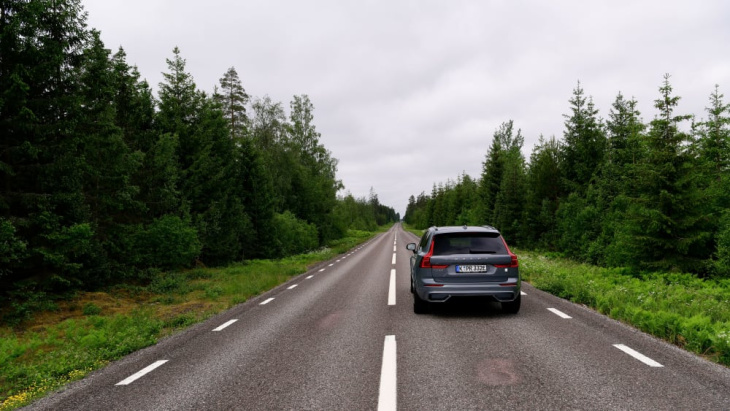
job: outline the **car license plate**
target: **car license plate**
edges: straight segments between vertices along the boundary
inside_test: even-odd
[[[485,265],[457,265],[456,268],[456,272],[459,273],[484,273],[488,271],[487,266]]]

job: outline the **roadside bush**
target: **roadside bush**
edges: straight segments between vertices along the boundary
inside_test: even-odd
[[[13,224],[5,218],[0,217],[0,279],[6,274],[7,268],[2,267],[9,267],[11,263],[20,262],[25,255],[27,243],[15,235],[16,230]]]
[[[707,280],[685,273],[636,273],[623,268],[601,268],[558,258],[549,258],[519,251],[519,255],[522,275],[533,286],[574,302],[587,305],[613,318],[630,324],[643,331],[654,335],[695,353],[706,356],[725,365],[730,364],[730,279]]]
[[[166,269],[189,266],[200,253],[202,247],[195,229],[187,222],[176,216],[166,215],[156,220],[145,229],[138,232],[135,239],[138,258],[136,262],[141,265]]]
[[[306,252],[317,248],[319,244],[317,229],[315,225],[299,219],[290,212],[287,211],[282,214],[274,214],[274,227],[277,250],[278,257],[282,257]]]
[[[721,222],[721,226],[716,238],[717,244],[717,248],[715,266],[715,270],[718,275],[726,278],[730,278],[730,212],[726,212]]]

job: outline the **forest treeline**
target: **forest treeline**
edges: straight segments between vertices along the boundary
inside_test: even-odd
[[[393,209],[381,204],[372,189],[369,198],[337,195],[344,185],[336,178],[337,161],[322,144],[313,119],[314,106],[306,95],[294,96],[287,115],[282,104],[267,97],[250,99],[233,67],[224,72],[216,89],[208,94],[197,87],[178,48],[174,49],[156,96],[121,48],[113,54],[105,48],[98,32],[88,28],[80,0],[0,2],[0,242],[0,284],[4,291],[24,281],[44,284],[51,289],[86,288],[134,278],[151,269],[169,269],[197,264],[220,265],[252,258],[274,258],[315,249],[346,234],[347,229],[371,230],[400,218]]]
[[[606,266],[627,267],[635,271],[682,271],[704,276],[730,276],[730,106],[724,102],[717,86],[710,96],[705,119],[676,112],[680,98],[674,94],[669,75],[665,75],[656,100],[654,118],[647,124],[642,119],[635,100],[618,93],[606,119],[600,117],[591,97],[587,97],[580,83],[573,91],[565,121],[562,139],[540,137],[527,161],[522,152],[524,137],[511,120],[496,129],[478,179],[463,174],[454,181],[435,184],[431,193],[410,197],[404,220],[416,228],[455,224],[493,225],[501,230],[511,245],[557,252],[574,259]]]

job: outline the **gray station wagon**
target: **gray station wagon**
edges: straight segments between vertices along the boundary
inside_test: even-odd
[[[424,234],[418,244],[412,242],[405,247],[413,253],[410,260],[411,274],[411,289],[414,299],[414,312],[419,314],[428,312],[430,303],[439,303],[447,301],[452,297],[487,297],[500,302],[504,312],[517,313],[521,305],[520,280],[517,256],[512,253],[498,230],[489,226],[478,227],[472,226],[449,227],[431,227]]]

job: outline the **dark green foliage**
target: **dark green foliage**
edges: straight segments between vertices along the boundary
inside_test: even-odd
[[[520,252],[521,273],[536,287],[580,304],[585,304],[603,313],[686,349],[724,364],[730,364],[730,334],[728,330],[730,311],[727,302],[730,297],[730,282],[726,279],[700,279],[690,274],[672,273],[655,273],[643,275],[629,275],[626,270],[613,268],[609,269],[557,259],[549,259],[526,252]]]
[[[0,1],[0,221],[0,300],[17,290],[35,288],[49,294],[80,288],[90,289],[122,281],[145,281],[150,272],[199,264],[219,265],[251,258],[268,258],[313,249],[344,235],[353,224],[369,228],[398,219],[393,210],[378,203],[347,211],[366,214],[353,217],[358,223],[348,223],[341,212],[346,208],[336,195],[342,185],[336,178],[337,161],[321,143],[313,118],[314,106],[306,95],[293,97],[289,122],[281,106],[267,98],[253,102],[251,121],[247,114],[248,97],[234,68],[228,69],[212,98],[198,89],[177,46],[172,52],[157,101],[135,67],[127,63],[123,48],[112,56],[100,39],[99,33],[86,27],[80,0]],[[33,312],[31,305],[16,301],[18,312]]]
[[[686,271],[702,276],[730,276],[729,214],[730,210],[730,106],[724,103],[717,87],[711,96],[707,120],[688,126],[683,124],[693,117],[673,114],[680,97],[673,96],[668,75],[660,89],[661,98],[656,101],[657,115],[648,128],[641,120],[636,101],[626,99],[619,93],[605,122],[598,117],[598,112],[579,84],[570,100],[571,114],[566,116],[564,141],[539,139],[526,166],[520,152],[522,138],[519,132],[513,136],[513,122],[503,123],[495,133],[475,189],[470,178],[460,177],[458,182],[434,183],[431,195],[410,196],[404,221],[418,230],[433,225],[470,224],[493,224],[502,231],[510,243],[552,251],[579,260],[610,266],[628,267],[637,273],[644,271]]]
[[[398,221],[398,217],[393,209],[380,204],[375,197],[369,200],[364,197],[355,199],[349,191],[344,197],[340,197],[333,211],[333,219],[335,227],[339,230],[343,230],[375,231],[379,225]]]
[[[557,249],[557,224],[555,216],[558,208],[561,191],[560,177],[561,151],[560,143],[553,137],[547,141],[541,136],[531,155],[526,180],[526,194],[522,227],[524,241],[528,246],[552,250]]]
[[[494,134],[491,147],[488,151],[487,156],[483,164],[482,173],[479,188],[480,200],[478,214],[481,221],[486,224],[494,224],[494,216],[496,200],[501,188],[502,177],[504,172],[504,165],[506,153],[511,150],[513,142],[513,123],[511,120],[502,124]],[[521,149],[523,139],[518,131],[516,139]]]
[[[628,231],[632,234],[631,249],[634,257],[631,261],[647,268],[663,270],[700,271],[703,265],[701,261],[710,258],[711,252],[709,245],[710,235],[707,218],[702,211],[706,203],[705,194],[698,189],[695,157],[688,147],[690,137],[679,128],[680,122],[688,120],[691,116],[674,116],[674,110],[680,98],[673,95],[668,75],[665,80],[660,90],[661,98],[654,103],[660,114],[652,121],[646,137],[647,157],[638,167],[638,196],[634,198],[626,216]]]
[[[594,106],[591,98],[586,98],[579,82],[570,100],[571,108],[571,115],[566,115],[563,150],[562,170],[566,192],[576,192],[583,193],[594,173],[603,160],[606,144],[606,140],[601,122],[597,117],[598,111]]]
[[[714,262],[716,273],[726,278],[730,278],[730,212],[726,211],[720,221],[719,228],[716,239],[717,245],[717,249]]]
[[[156,267],[167,269],[189,266],[195,258],[200,255],[201,245],[198,239],[197,232],[189,223],[175,216],[167,215],[153,221],[149,226],[136,232],[133,237],[134,245],[134,263],[144,267]]]
[[[230,137],[236,140],[243,138],[248,132],[248,125],[249,121],[246,112],[246,108],[249,98],[244,89],[234,67],[230,67],[219,81],[221,86],[220,93],[217,90],[212,97],[220,104],[223,116],[227,123]]]
[[[503,169],[502,176],[495,198],[492,224],[499,228],[503,236],[514,245],[522,244],[521,229],[523,212],[526,195],[526,184],[525,161],[521,151],[524,139],[519,130],[513,139],[509,133],[505,139],[505,150],[502,156]],[[511,130],[512,122],[508,122]]]
[[[27,250],[27,243],[16,236],[16,230],[12,223],[4,218],[0,217],[0,263],[4,267],[8,267],[12,264],[23,260],[24,257]],[[8,268],[0,268],[0,279],[7,269]]]
[[[298,254],[313,250],[318,247],[319,243],[317,229],[315,225],[299,219],[289,211],[287,211],[282,214],[275,214],[273,222],[276,244],[278,250],[277,257]]]

